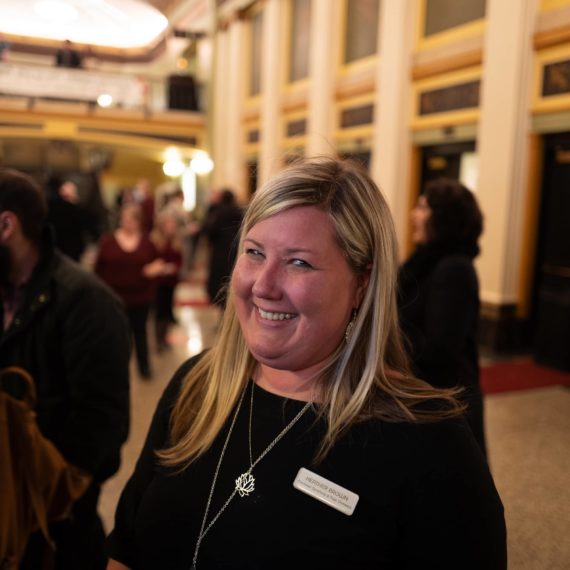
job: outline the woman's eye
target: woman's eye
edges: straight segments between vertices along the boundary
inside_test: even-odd
[[[262,255],[261,251],[257,249],[253,248],[246,248],[245,252],[246,254],[247,255],[251,257],[257,257]]]
[[[312,265],[306,261],[302,259],[295,258],[295,259],[290,260],[290,263],[295,266],[300,267],[308,268],[312,268]]]

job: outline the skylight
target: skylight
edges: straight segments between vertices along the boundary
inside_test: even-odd
[[[29,37],[36,37],[53,40],[66,40],[89,45],[122,48],[134,48],[147,46],[157,39],[169,24],[167,18],[153,7],[139,0],[0,0],[0,33]]]

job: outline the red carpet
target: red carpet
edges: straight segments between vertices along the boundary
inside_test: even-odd
[[[514,361],[497,362],[481,368],[481,386],[484,394],[489,394],[546,387],[555,385],[570,386],[570,374],[539,365],[530,360],[518,360]]]

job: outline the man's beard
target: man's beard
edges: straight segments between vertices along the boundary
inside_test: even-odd
[[[7,246],[0,244],[0,288],[6,288],[11,286],[10,277],[12,270],[12,261],[10,251]]]

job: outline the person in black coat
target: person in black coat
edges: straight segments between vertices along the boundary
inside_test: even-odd
[[[463,400],[467,406],[467,418],[473,433],[482,451],[486,454],[483,415],[483,401],[479,381],[477,330],[479,314],[479,286],[473,260],[479,253],[478,240],[483,230],[483,218],[473,193],[457,181],[449,179],[438,179],[427,184],[411,214],[412,236],[416,249],[402,266],[399,275],[399,309],[401,324],[408,343],[415,374],[436,387],[450,388],[456,386],[463,388]]]
[[[37,397],[37,420],[40,429],[68,461],[92,475],[93,483],[83,496],[75,503],[71,519],[50,525],[49,531],[55,547],[54,570],[99,570],[105,566],[104,532],[96,509],[101,483],[116,472],[120,463],[120,448],[128,436],[129,416],[129,379],[130,335],[122,301],[103,283],[55,248],[49,226],[45,228],[46,206],[41,190],[32,179],[14,170],[0,169],[0,354],[0,367],[17,366],[29,371],[36,383]],[[54,553],[39,531],[31,536],[21,567],[22,570],[42,568],[45,557]]]
[[[54,175],[48,178],[45,187],[48,199],[48,214],[47,221],[53,228],[55,232],[55,245],[62,252],[76,261],[80,261],[89,240],[95,241],[97,236],[95,220],[88,211],[80,206],[76,183],[63,179],[58,176]]]
[[[210,244],[210,250],[209,271],[206,289],[211,302],[224,308],[226,300],[226,287],[236,258],[237,248],[237,239],[243,215],[242,209],[238,205],[232,190],[225,189],[220,193],[219,202],[210,207],[201,231],[207,237]]]
[[[61,48],[57,50],[55,62],[57,67],[77,68],[81,68],[82,64],[82,60],[81,55],[74,47],[70,40],[65,40]]]

